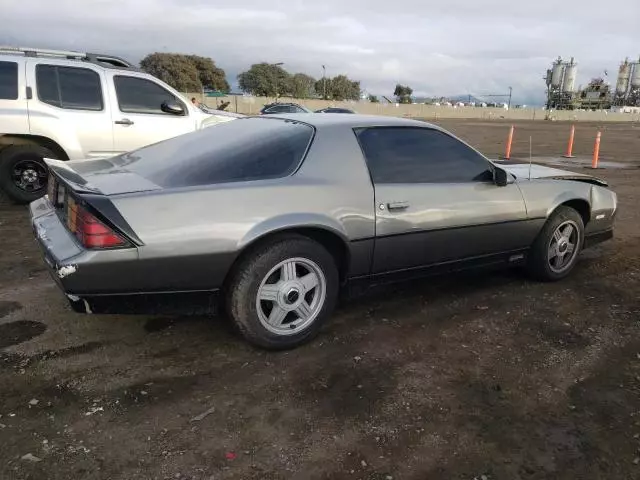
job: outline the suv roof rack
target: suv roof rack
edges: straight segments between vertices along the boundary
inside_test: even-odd
[[[84,61],[102,66],[108,68],[118,68],[135,69],[134,65],[127,61],[119,57],[113,55],[60,50],[41,49],[26,47],[22,47],[0,46],[0,54],[22,54],[26,57],[57,57],[72,60]]]

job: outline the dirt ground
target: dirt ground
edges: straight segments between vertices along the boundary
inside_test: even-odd
[[[629,164],[629,168],[597,171],[618,192],[620,207],[615,240],[586,251],[572,276],[558,284],[528,282],[517,272],[465,275],[378,288],[343,302],[315,342],[291,352],[269,353],[253,349],[232,333],[223,319],[134,316],[86,316],[72,313],[43,266],[23,207],[0,203],[0,479],[11,479],[392,479],[640,479],[640,182],[638,128],[609,125],[603,140],[603,156]],[[506,125],[472,122],[445,125],[490,154],[500,153]],[[563,151],[568,125],[541,123],[519,125],[518,132],[534,131],[541,156]],[[578,125],[587,139],[596,126]],[[588,153],[589,140],[579,144],[580,153]]]

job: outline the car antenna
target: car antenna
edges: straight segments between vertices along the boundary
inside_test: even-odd
[[[529,147],[529,160],[530,158],[529,167],[529,172],[528,179],[530,182],[531,178],[532,159],[532,136],[530,136]]]

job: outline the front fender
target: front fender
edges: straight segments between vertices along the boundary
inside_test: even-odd
[[[555,197],[552,201],[547,209],[545,216],[547,218],[561,205],[571,201],[584,201],[589,207],[589,211],[591,211],[591,198],[589,188],[586,192],[580,191],[576,191],[570,190],[564,191],[557,195]]]

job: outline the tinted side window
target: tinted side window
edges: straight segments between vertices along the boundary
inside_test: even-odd
[[[285,177],[293,173],[301,162],[314,134],[314,128],[299,122],[264,117],[260,118],[242,118],[160,142],[109,160],[117,167],[122,167],[143,177],[164,188],[184,187]]]
[[[361,129],[356,132],[367,161],[374,183],[453,183],[483,181],[490,181],[492,177],[488,162],[479,154],[456,139],[440,131],[426,128],[399,127]]]
[[[0,62],[0,99],[16,100],[18,97],[18,65],[14,62]]]
[[[124,76],[115,76],[114,81],[119,107],[122,112],[131,113],[156,114],[175,116],[174,114],[166,113],[161,110],[162,103],[177,103],[182,106],[186,113],[187,109],[183,102],[174,95],[157,84],[147,79]]]
[[[65,67],[41,64],[36,66],[36,85],[39,99],[43,102],[61,108],[70,109],[99,111],[103,109],[103,100],[99,74],[87,68]]]
[[[267,113],[288,113],[290,112],[289,108],[291,107],[282,105],[280,106],[276,106],[272,107],[267,110]]]

